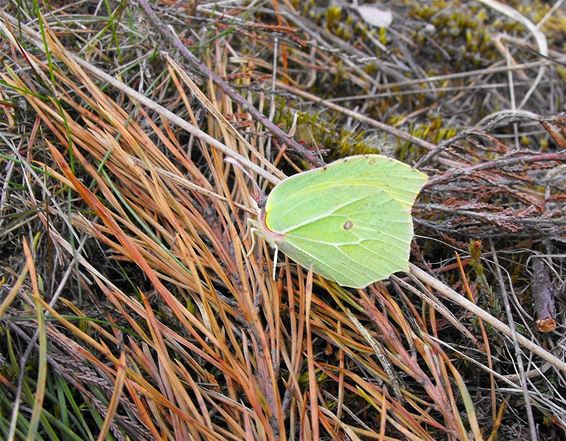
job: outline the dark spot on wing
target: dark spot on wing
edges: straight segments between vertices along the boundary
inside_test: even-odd
[[[349,220],[344,223],[343,228],[346,230],[350,230],[353,226],[353,225],[352,221]]]
[[[370,159],[368,163],[370,164],[368,165],[372,165],[375,164],[376,160],[375,162],[375,159],[371,158],[373,159]]]

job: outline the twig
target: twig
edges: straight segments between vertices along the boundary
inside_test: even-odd
[[[523,354],[519,346],[515,325],[505,283],[503,278],[496,251],[492,240],[490,238],[490,246],[496,273],[500,288],[501,294],[510,328],[512,335],[511,339],[513,343],[519,373],[519,377],[525,405],[530,432],[531,441],[537,441],[538,439],[532,408],[525,376],[525,371],[523,363]]]
[[[430,179],[424,188],[432,187],[442,182],[450,180],[463,175],[469,175],[477,171],[503,167],[520,163],[555,161],[566,161],[566,153],[541,153],[539,154],[533,154],[517,156],[503,157],[499,159],[478,164],[463,168],[452,170],[440,176]]]
[[[165,38],[171,43],[204,78],[210,79],[225,93],[255,118],[283,143],[288,145],[291,149],[306,159],[313,164],[321,167],[325,163],[313,152],[301,145],[265,116],[240,94],[226,81],[221,78],[198,59],[195,55],[191,53],[172,30],[161,22],[146,0],[139,0],[140,5],[150,20],[153,25],[161,34]]]
[[[566,219],[561,217],[555,218],[533,217],[519,217],[515,214],[511,215],[502,215],[462,209],[458,209],[454,206],[449,206],[437,204],[419,204],[415,207],[425,209],[432,212],[436,211],[440,211],[453,214],[454,215],[466,216],[499,225],[507,225],[511,230],[515,230],[514,226],[520,224],[524,224],[536,227],[540,225],[551,225],[566,226]]]
[[[490,324],[494,328],[506,336],[511,339],[515,335],[518,343],[526,349],[529,350],[558,369],[566,373],[566,362],[557,357],[531,341],[520,334],[514,334],[512,330],[505,324],[446,285],[426,272],[414,265],[410,263],[410,272],[424,283],[429,285],[436,290],[443,296],[464,308],[482,320]]]
[[[496,0],[479,0],[480,2],[517,21],[524,25],[532,34],[536,42],[542,56],[548,56],[548,45],[545,34],[539,30],[540,29],[529,20],[517,11],[511,7]],[[524,106],[532,94],[536,89],[539,83],[543,78],[546,66],[542,65],[532,85],[526,93],[518,107],[519,110]]]
[[[476,125],[476,127],[481,127],[485,130],[493,130],[496,128],[510,124],[518,121],[527,120],[539,122],[544,121],[544,117],[533,112],[517,109],[502,109],[504,110],[497,111],[490,114],[481,119]]]
[[[458,72],[450,74],[431,76],[424,78],[420,78],[412,79],[400,82],[396,82],[383,84],[375,84],[373,88],[377,91],[382,90],[387,90],[433,82],[450,81],[463,78],[471,77],[475,78],[484,75],[490,75],[503,72],[512,71],[518,71],[545,66],[551,65],[553,62],[549,60],[541,60],[535,62],[519,64],[508,66],[489,67],[489,68],[473,70],[462,72]],[[351,95],[351,100],[360,99],[368,99],[377,96],[374,94]]]
[[[554,295],[552,285],[547,267],[542,256],[534,256],[532,263],[532,282],[531,280],[533,302],[536,316],[536,327],[539,332],[546,333],[554,331],[557,325],[556,320],[556,312]]]
[[[441,142],[435,147],[431,150],[418,161],[415,166],[417,168],[421,167],[428,162],[434,157],[440,154],[447,148],[458,140],[466,138],[467,136],[474,135],[480,137],[486,137],[490,135],[482,131],[475,128],[465,130],[461,131],[451,138]],[[430,180],[428,184],[430,185]]]

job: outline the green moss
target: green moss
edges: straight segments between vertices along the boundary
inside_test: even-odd
[[[361,130],[357,131],[349,130],[343,127],[341,122],[334,120],[328,120],[325,115],[318,113],[299,112],[297,115],[295,139],[305,145],[327,151],[329,158],[336,158],[355,154],[374,153],[379,153],[379,149],[370,142],[367,141],[367,133]],[[282,101],[278,105],[278,111],[275,117],[275,122],[289,131],[293,123],[294,115],[289,110],[287,103]]]
[[[422,26],[412,26],[411,45],[410,49],[427,76],[443,75],[449,72],[470,70],[486,67],[501,59],[501,55],[492,42],[490,35],[502,32],[523,36],[527,33],[522,25],[483,5],[435,0],[424,4],[404,0],[412,18],[422,22]],[[389,96],[366,102],[364,114],[391,125],[401,124],[402,129],[415,136],[435,144],[454,136],[460,128],[450,125],[440,116],[429,114],[419,118],[405,118],[417,109],[430,106],[431,100],[427,93],[429,85],[422,85],[422,93],[396,94],[393,88]],[[306,145],[329,150],[329,158],[352,154],[380,151],[379,147],[368,141],[368,132],[360,131],[352,132],[342,128],[343,115],[330,113],[312,114],[306,112],[299,114],[296,138]],[[377,57],[384,56],[374,42],[379,41],[400,58],[404,59],[397,46],[389,41],[390,30],[373,28],[365,23],[353,9],[333,5],[326,7],[312,5],[305,13],[316,17],[315,21],[334,35],[355,46],[364,45],[374,49]],[[351,80],[351,68],[343,66],[338,56],[333,61],[334,72],[320,71],[310,93],[328,98],[366,93],[365,87],[353,84]],[[388,146],[392,144],[398,156],[410,160],[425,152],[410,143],[386,136]],[[496,99],[487,106],[479,106],[472,110],[479,119],[488,112],[498,110]],[[282,110],[278,117],[281,125],[290,128],[294,117],[290,112]],[[379,70],[378,62],[359,65],[370,77],[375,77]],[[544,26],[557,26],[565,20],[564,13],[556,13]],[[537,12],[529,17],[543,17],[549,8],[536,1]],[[466,79],[459,82],[437,83],[438,88],[469,84]],[[442,100],[444,96],[453,96],[453,92],[438,92],[435,99]],[[566,69],[558,66],[558,74],[566,80]],[[344,107],[352,107],[355,103],[344,103]],[[527,146],[529,139],[523,139],[522,144]],[[426,24],[432,24],[434,29],[425,28]]]
[[[453,67],[463,70],[480,67],[488,64],[499,58],[500,54],[491,43],[489,33],[495,28],[507,32],[514,33],[515,23],[505,19],[498,22],[490,22],[489,9],[481,5],[463,6],[452,3],[448,8],[445,2],[434,2],[424,6],[414,2],[410,14],[414,18],[430,23],[434,26],[435,32],[427,38],[422,33],[420,29],[415,30],[413,40],[421,46],[421,50],[431,52],[431,63],[445,62],[445,55],[428,47],[431,38],[437,42],[453,59]]]
[[[335,26],[340,23],[342,16],[342,8],[336,5],[334,5],[327,8],[326,13],[326,26],[328,30],[332,32]]]
[[[379,28],[379,40],[383,45],[387,45],[388,43],[387,33],[387,29],[385,28]]]

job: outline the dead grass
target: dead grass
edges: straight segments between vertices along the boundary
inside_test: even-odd
[[[254,2],[247,10],[235,2],[213,6],[161,2],[151,22],[135,4],[104,2],[53,3],[38,8],[31,2],[8,2],[0,19],[3,68],[0,72],[2,190],[0,202],[1,278],[0,283],[0,432],[3,439],[97,440],[408,439],[561,439],[566,426],[564,351],[564,276],[566,121],[564,103],[563,11],[557,10],[540,27],[548,41],[548,57],[538,57],[523,39],[526,31],[485,2],[471,17],[462,15],[460,2],[433,2],[430,6],[398,5],[392,29],[383,32],[364,25],[351,10],[310,2]],[[413,251],[414,270],[355,292],[328,282],[281,258],[273,281],[272,251],[261,241],[254,251],[246,223],[253,211],[254,179],[266,191],[286,175],[322,161],[362,151],[381,151],[417,165],[431,177],[414,210],[417,233]],[[557,329],[545,334],[535,328],[540,312],[532,309],[532,260],[544,259]],[[444,300],[456,292],[480,308],[468,309]],[[174,26],[180,37],[161,35],[155,19]],[[531,20],[540,21],[551,8],[537,3]],[[320,144],[329,134],[341,133],[334,149]],[[189,59],[174,47],[182,43],[198,56]],[[437,26],[438,36],[429,32],[427,21]],[[542,67],[547,74],[532,85]],[[241,106],[243,96],[256,110]]]

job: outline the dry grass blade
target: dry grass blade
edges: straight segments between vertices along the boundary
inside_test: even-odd
[[[496,14],[478,3],[476,16],[463,15],[460,3],[450,1],[449,13],[431,5],[391,5],[394,19],[388,30],[353,24],[351,8],[296,2],[240,2],[188,3],[189,10],[169,1],[153,2],[151,12],[164,29],[138,17],[140,9],[125,2],[78,2],[57,6],[9,1],[0,20],[3,67],[0,71],[0,165],[0,235],[5,256],[0,259],[0,330],[6,338],[0,349],[0,438],[66,440],[323,440],[327,439],[378,440],[559,439],[566,425],[564,338],[562,327],[543,336],[531,330],[535,321],[530,304],[530,260],[533,254],[545,259],[549,299],[559,298],[564,288],[566,118],[557,111],[565,90],[559,50],[563,12],[544,6],[534,15],[521,12],[547,50],[543,61],[521,46],[517,26],[488,18]],[[277,263],[263,240],[253,246],[246,221],[256,213],[259,188],[266,191],[286,176],[321,160],[378,151],[417,165],[431,176],[413,211],[417,231],[410,274],[399,274],[362,290],[346,290],[281,257]],[[497,41],[515,64],[505,67],[490,35],[513,34]],[[522,349],[523,371],[507,344],[515,338]],[[168,42],[189,56],[182,58],[159,40],[171,24]],[[529,423],[517,417],[525,402],[533,417]],[[508,315],[501,314],[500,293],[509,295]],[[493,240],[493,254],[482,253],[481,239]],[[534,82],[537,68],[549,75]],[[557,322],[563,315],[562,305],[556,302]],[[195,79],[194,68],[211,78]]]
[[[108,412],[105,416],[103,425],[98,435],[97,441],[101,441],[106,440],[111,427],[111,424],[115,417],[117,409],[120,403],[120,399],[124,384],[125,376],[126,373],[124,363],[126,362],[125,353],[120,354],[120,364],[117,370],[116,380],[113,393],[108,408]]]
[[[39,422],[41,416],[46,389],[47,373],[47,362],[46,358],[47,350],[47,341],[44,317],[43,316],[43,309],[41,306],[41,295],[39,290],[37,274],[35,268],[34,259],[28,243],[24,242],[23,247],[30,274],[31,283],[33,292],[33,298],[35,305],[35,309],[37,316],[37,325],[39,333],[39,353],[37,387],[35,394],[35,399],[27,435],[27,441],[32,441],[37,439]],[[9,436],[9,438],[15,437],[15,425],[11,424],[14,430]],[[14,413],[13,418],[15,417],[16,413]]]

